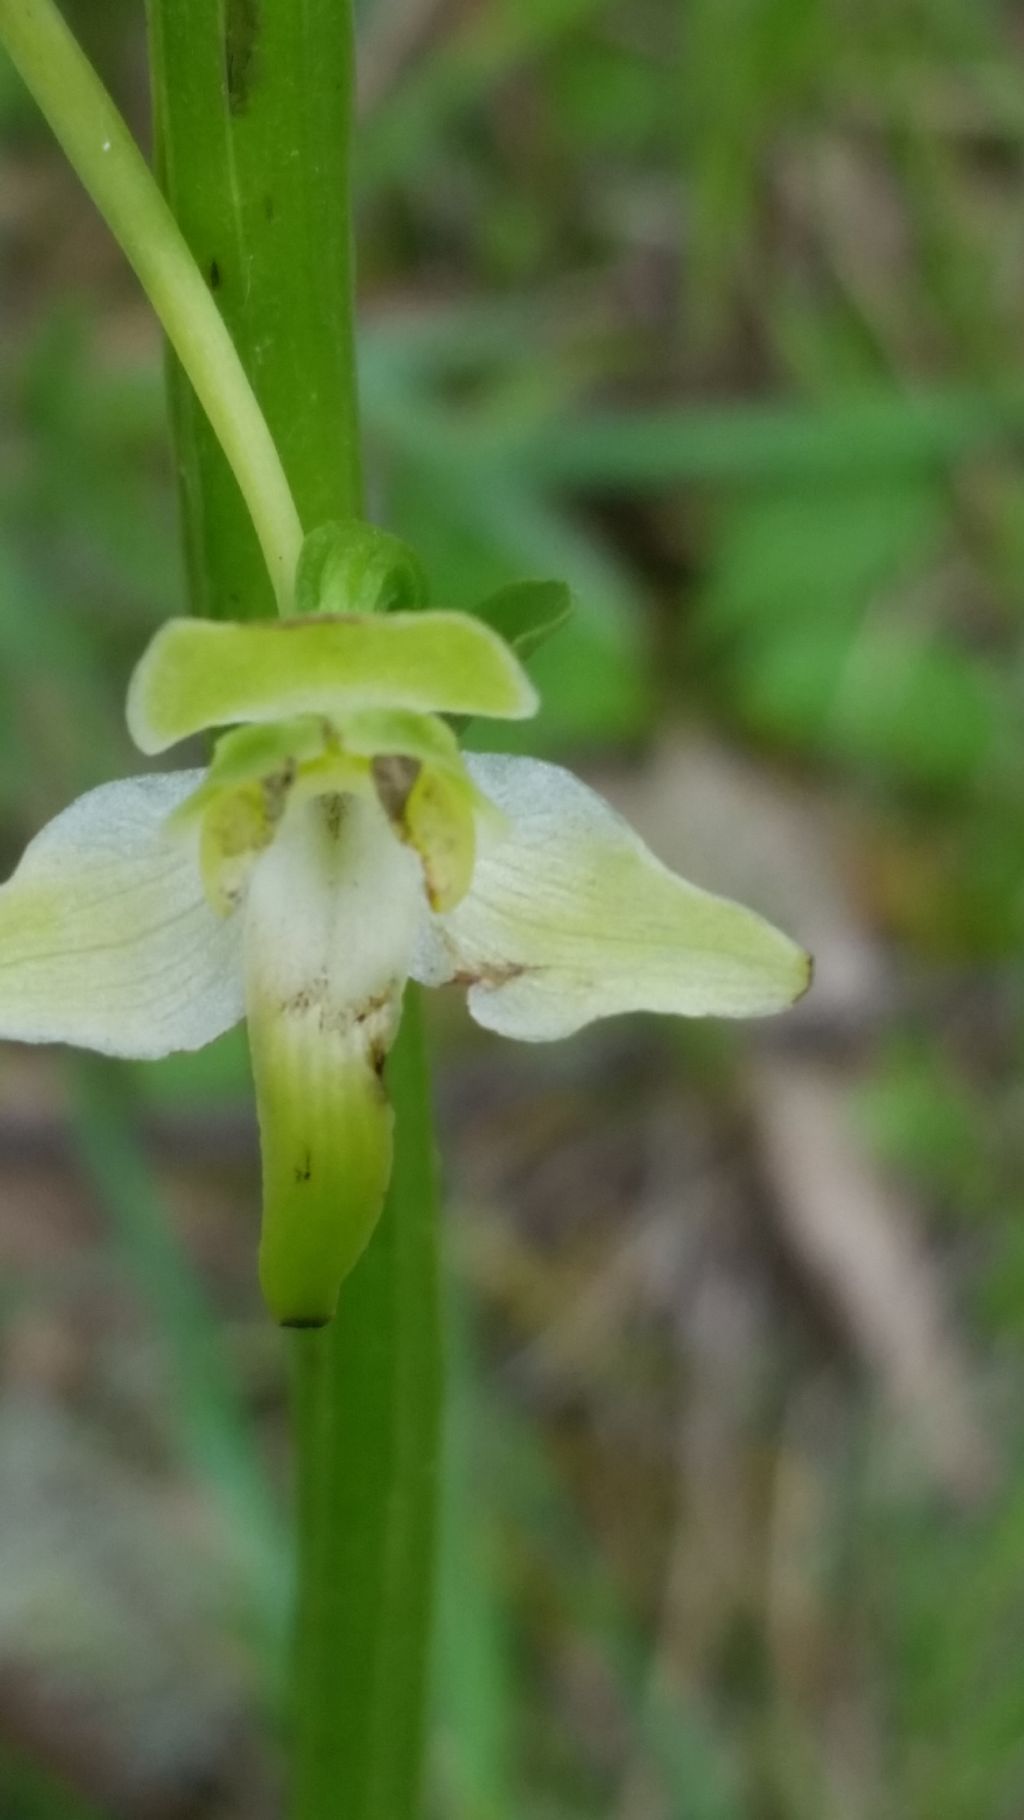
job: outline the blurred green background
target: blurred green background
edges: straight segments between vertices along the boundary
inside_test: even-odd
[[[450,1396],[430,1820],[1019,1820],[1024,1813],[1024,997],[1024,25],[1017,5],[970,0],[367,0],[360,6],[362,375],[373,514],[422,550],[438,603],[461,605],[519,575],[564,574],[580,595],[578,619],[536,662],[546,706],[524,740],[585,770],[682,871],[753,902],[816,950],[817,990],[789,1019],[749,1030],[627,1019],[550,1049],[512,1049],[471,1028],[454,994],[433,1004],[448,1209]],[[233,1038],[198,1056],[131,1070],[53,1050],[0,1053],[0,1820],[269,1820],[280,1811],[282,1627],[288,1596],[285,1356],[255,1290],[257,1163],[243,1043]],[[6,65],[0,65],[0,855],[11,866],[28,836],[74,792],[139,764],[122,726],[123,687],[146,636],[184,601],[156,330],[131,278]],[[80,0],[68,11],[135,126],[148,133],[142,8],[125,0]]]

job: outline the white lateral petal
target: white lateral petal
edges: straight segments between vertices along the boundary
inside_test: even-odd
[[[75,801],[34,837],[11,879],[0,888],[0,1037],[31,1042],[65,1042],[124,1057],[147,1059],[204,1046],[239,1020],[244,1009],[238,920],[219,918],[207,905],[200,878],[195,834],[171,834],[166,820],[201,782],[203,772],[189,771],[127,779],[101,786]]]
[[[808,987],[810,960],[796,944],[750,910],[701,890],[670,872],[605,802],[569,772],[538,761],[477,754],[466,761],[474,781],[507,818],[505,833],[483,837],[470,892],[455,909],[424,924],[414,975],[430,985],[456,978],[469,984],[469,1008],[478,1024],[527,1042],[562,1038],[595,1019],[636,1009],[683,1015],[758,1016],[786,1008]]]

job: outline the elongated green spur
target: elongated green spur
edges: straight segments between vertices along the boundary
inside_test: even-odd
[[[0,896],[0,1036],[30,1042],[64,1041],[122,1057],[151,1058],[204,1045],[247,1016],[259,1110],[264,1181],[260,1277],[270,1311],[286,1325],[319,1325],[331,1317],[342,1281],[373,1232],[389,1178],[393,1132],[381,1071],[398,1026],[404,982],[463,982],[477,1023],[525,1042],[564,1037],[595,1019],[635,1009],[682,1015],[760,1016],[787,1007],[807,988],[810,961],[794,943],[754,913],[675,877],[601,798],[565,770],[533,760],[463,754],[446,716],[526,717],[536,709],[534,690],[512,649],[481,618],[421,610],[386,614],[341,613],[235,625],[173,619],[156,634],[130,682],[127,719],[136,743],[151,755],[202,729],[221,729],[209,768],[129,778],[88,792],[35,837]]]

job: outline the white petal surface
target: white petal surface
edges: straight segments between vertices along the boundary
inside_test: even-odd
[[[250,1002],[279,1009],[318,1028],[344,1029],[355,1041],[366,1015],[401,996],[423,901],[421,869],[416,855],[395,837],[383,810],[371,799],[333,796],[295,804],[288,811],[272,845],[258,858],[245,907],[245,958]]]
[[[424,900],[419,859],[394,837],[383,812],[374,801],[338,798],[290,807],[276,839],[254,868],[244,915],[249,1029],[262,1141],[264,1202],[260,1273],[266,1301],[277,1319],[289,1325],[317,1325],[331,1318],[342,1279],[366,1244],[382,1207],[391,1164],[391,1112],[379,1075],[398,1025],[402,993]]]
[[[201,1047],[237,1022],[243,1012],[239,919],[221,920],[207,905],[200,880],[194,835],[169,834],[166,819],[202,781],[203,772],[190,771],[122,780],[91,791],[64,810],[32,840],[12,878],[0,888],[0,1037],[32,1042],[61,1041],[120,1056],[147,1059]]]
[[[794,943],[753,912],[699,889],[670,872],[606,803],[568,771],[537,761],[476,754],[466,760],[474,781],[508,818],[504,835],[483,835],[471,891],[453,912],[430,919],[422,934],[413,974],[429,985],[456,978],[469,984],[469,1009],[479,1024],[519,1040],[536,1041],[565,1037],[595,1019],[636,1009],[684,1015],[757,1016],[784,1009],[808,987],[810,960]]]

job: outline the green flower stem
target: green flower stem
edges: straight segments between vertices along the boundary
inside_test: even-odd
[[[0,39],[135,270],[191,382],[236,477],[257,534],[278,604],[285,610],[290,606],[302,533],[289,485],[268,427],[223,320],[149,168],[114,105],[51,0],[0,0]]]
[[[295,1402],[299,1440],[300,1598],[294,1701],[295,1761],[292,1820],[413,1820],[420,1810],[435,1549],[438,1438],[441,1391],[435,1177],[432,1123],[418,992],[409,987],[400,1035],[387,1070],[397,1115],[395,1164],[386,1208],[368,1253],[344,1285],[334,1325],[294,1339]]]
[[[298,1499],[298,1605],[292,1698],[293,1731],[292,1820],[413,1820],[419,1811],[432,1597],[441,1356],[431,1113],[418,1003],[412,990],[387,1076],[396,1114],[396,1160],[386,1208],[366,1253],[344,1285],[336,1319],[326,1330],[289,1335],[294,1373]],[[159,159],[176,217],[217,298],[278,444],[305,526],[359,516],[362,503],[354,366],[349,184],[352,72],[350,0],[149,0]],[[272,611],[241,498],[181,376],[173,385],[175,428],[196,612],[236,617]]]
[[[361,514],[362,494],[354,348],[353,268],[350,193],[353,51],[349,0],[148,0],[158,160],[168,199],[195,260],[215,296],[269,425],[306,530]],[[194,607],[202,616],[238,619],[271,612],[273,605],[242,497],[185,375],[172,368],[172,400]]]

